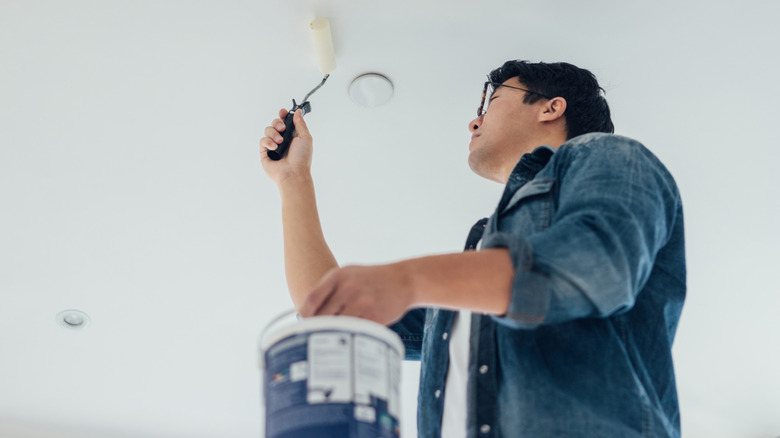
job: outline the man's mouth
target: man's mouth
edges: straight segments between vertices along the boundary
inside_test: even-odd
[[[479,138],[479,134],[473,134],[471,138],[471,142],[469,144],[469,150],[471,150],[471,145],[478,136]]]

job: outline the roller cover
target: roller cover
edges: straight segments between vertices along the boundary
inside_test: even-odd
[[[314,45],[318,68],[324,74],[330,74],[336,67],[335,53],[332,40],[329,21],[323,18],[315,18],[310,24]]]

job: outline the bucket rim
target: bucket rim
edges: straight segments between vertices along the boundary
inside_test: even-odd
[[[263,357],[267,350],[278,342],[292,335],[327,330],[348,331],[358,334],[370,335],[386,342],[396,350],[403,359],[405,352],[405,348],[399,336],[389,328],[376,322],[365,319],[347,316],[317,316],[304,319],[280,328],[273,332],[266,335],[260,342],[260,352]]]

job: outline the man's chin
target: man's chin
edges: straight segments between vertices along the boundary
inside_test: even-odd
[[[474,173],[478,175],[490,179],[486,175],[486,167],[484,162],[482,159],[484,154],[482,154],[479,150],[475,149],[470,151],[468,158],[468,164],[470,168]]]
[[[483,149],[476,149],[471,151],[468,158],[468,164],[470,168],[475,174],[488,180],[503,184],[507,181],[502,181],[501,176],[500,166],[495,166],[496,163],[491,163],[491,154],[486,153]]]

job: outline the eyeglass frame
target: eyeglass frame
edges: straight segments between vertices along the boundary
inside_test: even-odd
[[[554,99],[544,94],[518,87],[511,86],[496,82],[490,81],[486,81],[484,85],[481,104],[478,108],[478,118],[484,115],[488,111],[484,108],[487,95],[487,90],[489,85],[493,85],[494,89],[493,94],[500,87],[504,87],[521,90],[531,94],[535,94],[543,97],[547,99]]]

